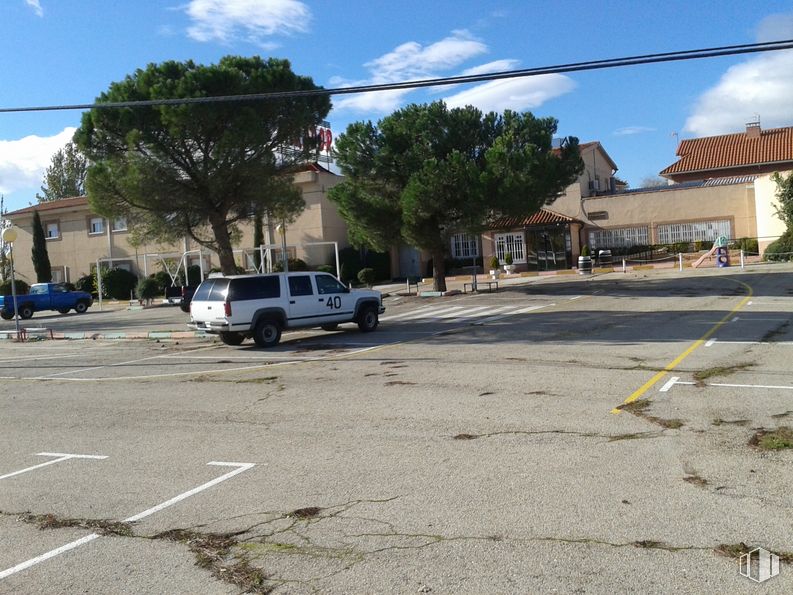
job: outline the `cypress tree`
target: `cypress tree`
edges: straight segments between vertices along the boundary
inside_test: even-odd
[[[256,212],[254,220],[254,233],[253,242],[255,250],[253,257],[254,257],[254,262],[257,270],[261,270],[261,253],[259,250],[259,246],[264,243],[263,222],[263,217],[261,212]]]
[[[52,279],[52,275],[51,266],[46,246],[46,241],[44,231],[38,211],[34,209],[33,228],[33,236],[32,259],[38,283],[49,283]]]

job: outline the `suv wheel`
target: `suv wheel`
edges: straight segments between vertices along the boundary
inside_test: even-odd
[[[337,323],[333,323],[331,324],[325,324],[321,326],[321,329],[325,331],[334,331],[338,330],[338,325]]]
[[[262,319],[257,324],[253,332],[253,337],[255,344],[259,347],[267,348],[276,346],[279,343],[281,335],[281,327],[277,322],[271,319]]]
[[[364,306],[360,311],[357,322],[359,329],[363,332],[370,332],[375,330],[379,323],[379,319],[377,309],[373,306]]]
[[[240,345],[244,340],[244,335],[239,332],[220,332],[219,336],[222,342],[227,345],[236,346]]]

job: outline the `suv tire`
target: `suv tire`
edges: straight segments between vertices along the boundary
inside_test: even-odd
[[[220,332],[219,336],[221,340],[224,344],[232,346],[236,346],[240,345],[244,341],[245,337],[242,333],[238,332]]]
[[[357,323],[361,332],[371,332],[375,330],[379,323],[379,318],[377,308],[371,305],[366,305],[361,308],[358,316]]]
[[[275,320],[269,319],[262,319],[257,324],[253,332],[253,337],[255,344],[259,347],[267,348],[274,347],[279,343],[281,335],[281,327]]]
[[[326,324],[321,326],[321,329],[325,331],[334,331],[338,330],[338,326],[340,326],[336,323],[331,323],[333,324]]]

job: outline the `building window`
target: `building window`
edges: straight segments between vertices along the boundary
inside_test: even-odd
[[[634,228],[623,228],[594,230],[589,232],[589,243],[591,248],[612,248],[648,245],[648,227],[636,227]]]
[[[658,241],[662,244],[668,244],[682,242],[707,241],[713,241],[722,236],[732,237],[731,230],[731,222],[728,220],[718,220],[714,221],[670,224],[658,225]]]
[[[104,218],[91,218],[89,221],[89,234],[99,234],[104,233]]]
[[[496,254],[500,262],[505,262],[505,256],[507,253],[511,254],[514,263],[526,263],[523,234],[521,233],[507,233],[505,234],[496,234],[495,238],[496,246]]]
[[[66,280],[65,275],[64,267],[52,267],[51,272],[52,276],[51,283],[62,283]]]
[[[471,258],[479,256],[477,236],[461,233],[459,234],[454,234],[451,238],[451,253],[453,258]]]
[[[57,222],[45,223],[45,229],[46,239],[55,239],[59,238],[59,226]]]
[[[111,229],[115,232],[122,231],[127,231],[127,221],[125,217],[120,217],[113,220]]]

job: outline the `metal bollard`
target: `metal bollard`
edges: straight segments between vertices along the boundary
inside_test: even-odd
[[[626,260],[624,259],[622,259],[622,272],[625,273],[626,273]]]
[[[678,254],[679,266],[679,271],[682,272],[683,270],[683,257],[682,253],[680,253]]]
[[[744,251],[742,248],[740,251],[740,266],[743,271],[744,267],[744,263],[745,265],[744,258]]]

